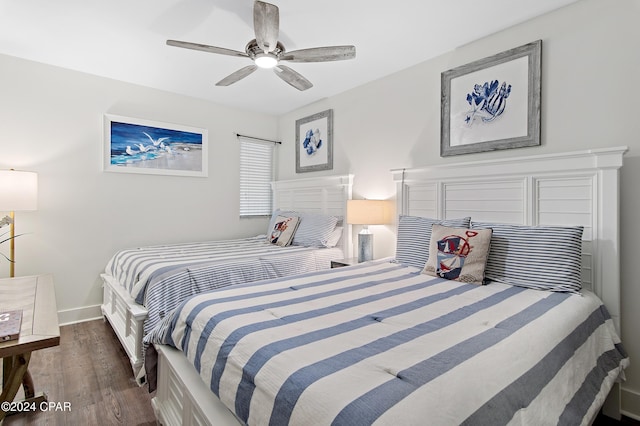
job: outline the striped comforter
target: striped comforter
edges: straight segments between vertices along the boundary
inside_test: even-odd
[[[323,249],[298,246],[282,247],[267,243],[265,237],[253,237],[241,239],[143,247],[121,250],[112,257],[105,268],[106,274],[111,276],[130,293],[136,302],[147,307],[148,315],[144,325],[145,334],[149,331],[181,302],[192,295],[230,285],[286,276],[330,268],[330,261],[344,257],[341,248]]]
[[[373,424],[413,425],[588,424],[629,362],[606,309],[595,295],[585,291],[581,295],[533,290],[496,283],[480,287],[422,275],[417,268],[389,262],[377,262],[298,276],[231,287],[190,298],[147,337],[148,341],[172,345],[183,351],[212,390],[241,421],[249,424],[348,425]]]

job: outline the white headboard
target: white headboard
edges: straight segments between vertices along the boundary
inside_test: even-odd
[[[345,257],[350,257],[352,252],[352,238],[351,225],[345,224],[347,200],[352,198],[353,175],[344,175],[324,176],[291,180],[272,181],[273,201],[274,208],[297,211],[335,215],[343,218],[343,232],[341,242]]]
[[[470,216],[472,220],[479,221],[534,225],[580,225],[584,227],[583,240],[583,287],[592,290],[602,299],[619,331],[620,311],[619,212],[619,171],[627,146],[566,153],[440,165],[416,169],[397,169],[392,171],[397,190],[397,210],[400,214],[444,219]]]

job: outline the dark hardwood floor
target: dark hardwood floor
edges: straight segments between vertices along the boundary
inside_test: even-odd
[[[68,411],[46,411],[17,414],[6,418],[2,426],[45,425],[157,425],[150,401],[153,395],[148,393],[147,387],[139,387],[135,382],[127,356],[110,326],[101,320],[97,320],[61,327],[60,346],[34,352],[31,361],[30,368],[35,384],[36,392],[45,392],[50,402],[61,403],[69,402],[72,408]],[[625,417],[619,422],[600,415],[593,426],[640,426],[640,422]],[[15,400],[23,398],[19,394]]]
[[[607,417],[601,415],[597,417],[597,418],[593,425],[594,426],[640,426],[640,421],[635,420],[625,416],[622,417],[621,421],[617,421]]]
[[[121,345],[108,323],[98,320],[69,325],[61,327],[60,346],[33,352],[30,365],[30,369],[34,382],[36,393],[41,392],[47,394],[49,402],[61,403],[61,409],[67,401],[72,408],[68,411],[46,411],[16,414],[6,418],[2,426],[33,425],[155,425],[156,421],[150,401],[153,395],[149,394],[147,387],[139,387],[135,382],[128,358]]]

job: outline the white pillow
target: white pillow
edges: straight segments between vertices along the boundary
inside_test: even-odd
[[[342,236],[343,231],[343,227],[341,226],[336,226],[334,230],[332,232],[327,240],[323,242],[323,246],[329,248],[331,248],[337,246]]]

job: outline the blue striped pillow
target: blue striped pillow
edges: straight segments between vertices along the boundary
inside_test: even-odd
[[[470,223],[470,217],[446,220],[441,220],[416,216],[400,215],[398,223],[396,253],[395,258],[399,263],[423,269],[429,256],[429,252],[432,227],[435,224],[446,226],[464,228],[468,228]]]
[[[275,224],[275,220],[278,216],[287,217],[299,217],[300,221],[293,238],[292,245],[311,247],[327,247],[327,242],[331,239],[332,233],[342,218],[335,216],[312,213],[307,213],[292,211],[288,211],[277,209],[273,214],[269,226],[269,233]]]
[[[487,279],[517,286],[550,291],[579,293],[581,289],[581,263],[583,226],[533,226],[506,224],[472,222],[472,228],[489,228],[493,229],[490,251],[485,273]]]
[[[300,222],[293,239],[292,245],[311,247],[324,247],[336,226],[339,220],[338,217],[318,214],[302,213],[300,216]]]

